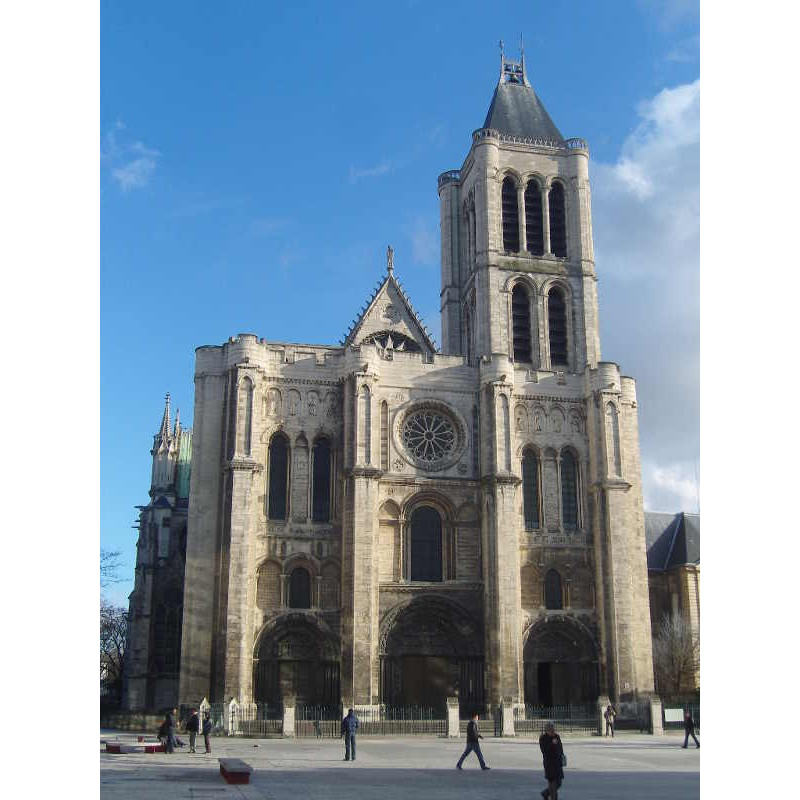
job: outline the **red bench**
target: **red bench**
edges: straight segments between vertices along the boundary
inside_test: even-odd
[[[106,744],[106,752],[113,754],[146,753],[153,753],[164,752],[164,747],[162,743],[158,741],[148,741],[136,743],[126,743],[119,741],[108,741]]]
[[[220,758],[220,773],[224,779],[229,784],[249,784],[250,776],[253,770],[251,766],[240,759],[232,758]]]

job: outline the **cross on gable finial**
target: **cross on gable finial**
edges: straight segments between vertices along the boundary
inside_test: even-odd
[[[393,253],[394,253],[393,249],[390,244],[387,248],[387,273],[391,275],[393,272]]]

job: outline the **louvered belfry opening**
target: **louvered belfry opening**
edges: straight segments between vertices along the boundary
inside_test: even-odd
[[[535,454],[529,450],[524,453],[522,461],[522,473],[523,505],[525,529],[529,531],[539,529],[539,488],[538,463]]]
[[[549,194],[550,232],[551,248],[553,254],[559,257],[567,257],[566,234],[565,203],[563,186],[557,182],[552,185]]]
[[[326,522],[330,521],[331,477],[331,456],[330,445],[327,439],[321,438],[315,443],[312,453],[313,466],[312,479],[312,521],[317,522]]]
[[[548,296],[548,316],[549,328],[550,360],[552,366],[563,366],[567,364],[567,339],[566,308],[563,295],[559,289],[551,289]]]
[[[280,434],[273,437],[269,449],[269,472],[268,515],[269,519],[282,520],[287,518],[287,502],[289,450],[287,438]]]
[[[578,529],[577,467],[574,457],[570,451],[566,450],[562,452],[561,467],[562,509],[562,520],[564,529]]]
[[[513,357],[515,362],[531,363],[531,336],[530,313],[530,304],[527,292],[522,284],[518,283],[514,287],[512,293],[512,316],[513,338]]]
[[[530,180],[527,185],[524,197],[525,205],[526,235],[526,248],[531,254],[542,255],[544,251],[542,203],[540,187],[535,180]]]
[[[503,247],[506,252],[519,252],[519,225],[516,187],[512,178],[506,177],[502,185],[502,213]]]

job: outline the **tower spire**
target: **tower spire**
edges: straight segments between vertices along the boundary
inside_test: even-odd
[[[393,273],[393,257],[394,251],[390,244],[387,248],[387,273],[390,277]]]
[[[165,396],[165,407],[160,428],[159,434],[164,441],[170,437],[170,421],[171,417],[170,412],[170,394],[168,391]]]

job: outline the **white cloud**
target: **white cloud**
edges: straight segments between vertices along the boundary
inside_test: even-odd
[[[355,183],[360,179],[380,176],[386,174],[391,170],[392,166],[391,162],[385,159],[375,166],[364,168],[357,168],[352,165],[350,166],[349,179],[351,183]]]
[[[101,149],[101,162],[105,163],[111,170],[111,176],[124,192],[143,187],[147,185],[157,166],[161,153],[138,140],[130,142],[120,141],[119,132],[126,130],[125,124],[118,119],[112,127],[106,132]]]
[[[603,358],[620,362],[623,373],[636,377],[645,496],[653,509],[668,510],[693,498],[693,489],[683,482],[692,479],[694,461],[699,458],[699,112],[700,86],[699,81],[664,90],[639,106],[639,122],[623,144],[618,158],[612,163],[592,166],[592,202]],[[684,464],[683,472],[675,473],[675,464]]]
[[[696,465],[683,462],[661,465],[650,462],[643,462],[644,503],[647,510],[676,512],[680,511],[699,512],[699,486]]]
[[[699,20],[700,0],[638,0],[639,6],[654,15],[660,27],[664,30],[671,30],[685,21]]]

